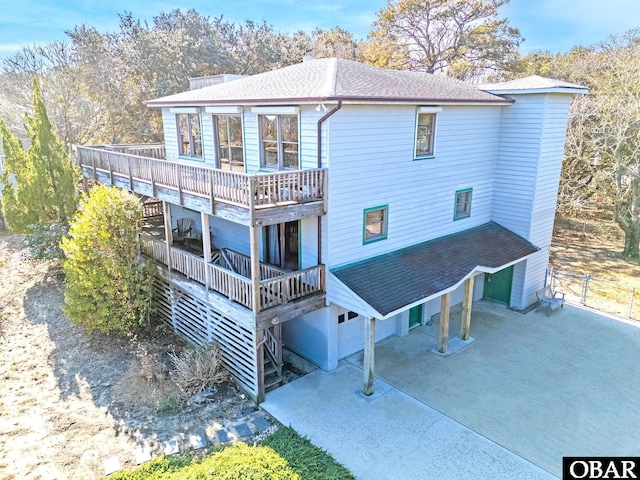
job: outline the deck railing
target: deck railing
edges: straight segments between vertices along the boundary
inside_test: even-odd
[[[171,268],[240,304],[253,310],[252,295],[252,283],[250,279],[250,258],[232,250],[224,249],[214,254],[214,263],[205,263],[201,257],[171,246]],[[298,271],[289,272],[261,263],[260,300],[260,311],[321,291],[323,287],[324,265],[319,265]],[[164,241],[158,240],[141,233],[142,253],[167,266],[167,246]],[[226,263],[221,252],[232,262],[235,272],[225,267]]]
[[[300,203],[323,200],[326,169],[318,169],[249,174],[233,172],[206,167],[194,166],[129,153],[133,148],[126,153],[118,150],[104,147],[85,147],[77,146],[76,150],[79,165],[89,170],[94,177],[99,173],[108,174],[113,185],[115,176],[126,178],[132,187],[136,181],[152,185],[154,192],[157,187],[167,187],[177,191],[179,195],[186,193],[210,199],[213,205],[214,199],[247,207],[269,205],[295,202]]]

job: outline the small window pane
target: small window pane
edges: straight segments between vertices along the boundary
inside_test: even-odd
[[[298,168],[298,144],[289,144],[285,143],[283,146],[284,150],[284,167],[294,169]]]
[[[277,142],[263,142],[263,153],[265,165],[277,167],[279,165],[278,158],[278,147]]]
[[[456,197],[455,214],[454,219],[458,219],[465,218],[470,216],[471,200],[471,190],[456,192]]]
[[[268,140],[277,141],[277,115],[261,115],[261,131],[263,140]]]
[[[229,141],[230,145],[237,147],[242,147],[243,145],[242,127],[241,120],[240,116],[229,116]]]
[[[190,142],[188,120],[188,115],[177,115],[177,120],[178,128],[180,143],[180,154],[189,155],[191,147],[190,146]]]
[[[416,136],[416,157],[427,156],[433,155],[434,151],[434,139],[433,135],[435,120],[435,114],[426,114],[418,114],[418,122]]]
[[[298,142],[298,120],[297,116],[293,115],[281,116],[282,141],[287,142]]]
[[[387,209],[386,207],[377,209],[365,211],[365,218],[364,241],[367,242],[386,238],[386,217]]]
[[[221,146],[227,146],[229,142],[228,128],[227,117],[225,116],[217,116],[218,135],[218,139]]]

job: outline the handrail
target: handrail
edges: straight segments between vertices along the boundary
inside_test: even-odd
[[[249,197],[253,196],[254,204],[259,207],[272,204],[322,200],[325,194],[323,187],[327,173],[325,169],[318,169],[247,173],[231,172],[206,166],[196,166],[111,150],[104,148],[76,146],[78,165],[89,170],[95,179],[98,171],[109,174],[109,181],[113,185],[115,175],[127,178],[130,186],[136,181],[151,184],[155,193],[157,186],[175,189],[181,197],[183,192],[210,199],[212,206],[215,199],[250,207]]]

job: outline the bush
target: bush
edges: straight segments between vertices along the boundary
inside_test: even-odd
[[[97,186],[81,199],[79,211],[71,223],[68,237],[63,239],[62,248],[67,258],[62,267],[66,275],[64,299],[64,311],[71,321],[83,327],[90,333],[95,330],[102,332],[135,333],[148,324],[151,312],[152,280],[152,267],[139,256],[140,241],[138,237],[138,228],[142,218],[141,207],[137,198],[124,190],[105,186]]]
[[[25,237],[25,243],[29,249],[31,258],[36,259],[51,260],[55,259],[64,260],[65,256],[64,252],[61,247],[62,239],[68,234],[69,226],[65,223],[54,223],[50,225],[35,224],[29,225],[29,232]]]
[[[221,353],[218,343],[213,343],[203,346],[189,349],[179,356],[174,353],[169,354],[175,367],[171,374],[178,385],[188,398],[195,396],[208,386],[213,386],[224,381],[227,377],[227,373],[222,364]]]
[[[270,448],[262,446],[249,446],[243,443],[239,443],[208,455],[198,462],[189,454],[179,457],[160,457],[149,462],[132,471],[118,472],[109,477],[110,479],[125,480],[140,480],[144,479],[167,480],[191,480],[200,479],[223,480],[300,480],[299,476],[288,466],[286,461]]]

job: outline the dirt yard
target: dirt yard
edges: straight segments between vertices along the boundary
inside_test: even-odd
[[[581,274],[585,274],[630,285],[636,285],[640,276],[640,262],[621,257],[624,245],[624,239],[623,232],[611,221],[594,218],[577,219],[556,217],[553,239],[550,254],[550,265],[559,270],[568,270]]]
[[[94,334],[90,339],[83,330],[71,324],[61,312],[62,296],[61,269],[51,262],[36,262],[29,259],[21,237],[0,231],[0,479],[94,479],[104,475],[103,460],[117,455],[123,468],[134,467],[133,452],[144,445],[156,454],[162,452],[161,443],[175,437],[182,438],[189,434],[206,432],[208,439],[215,438],[216,431],[237,421],[236,415],[252,403],[233,385],[224,385],[212,399],[201,404],[181,402],[177,387],[166,374],[150,378],[169,362],[167,352],[180,351],[185,345],[181,339],[160,328],[137,340]],[[242,439],[250,442],[256,437]]]

